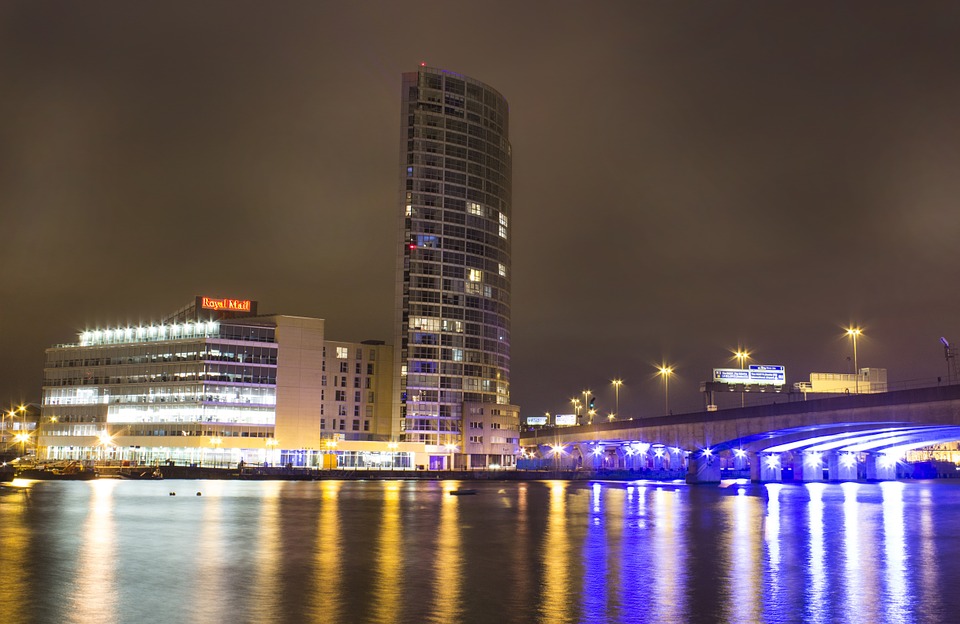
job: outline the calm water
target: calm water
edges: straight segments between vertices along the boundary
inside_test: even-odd
[[[731,485],[720,488],[650,483],[470,483],[479,495],[464,497],[444,495],[458,483],[378,482],[308,482],[126,481],[102,480],[91,482],[24,482],[0,487],[0,619],[4,622],[227,622],[789,622],[956,622],[960,617],[960,484],[937,482],[824,485]]]

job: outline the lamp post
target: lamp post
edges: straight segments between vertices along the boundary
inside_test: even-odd
[[[210,440],[211,445],[215,447],[215,458],[214,463],[215,467],[219,467],[219,447],[222,442],[222,438],[218,436],[213,436]]]
[[[614,413],[617,419],[619,416],[619,390],[623,383],[622,379],[615,379],[611,381],[611,382],[615,389],[615,411]]]
[[[452,471],[453,467],[454,451],[458,450],[456,444],[446,444],[446,448],[448,452],[449,456],[448,465],[448,470]]]
[[[589,415],[590,402],[591,390],[588,389],[581,392],[583,396],[583,409],[585,414]],[[592,417],[590,421],[592,423]]]
[[[669,376],[674,373],[672,366],[661,365],[657,373],[663,378],[664,383],[665,405],[665,415],[669,415]]]
[[[740,370],[744,369],[745,360],[749,357],[749,352],[742,348],[738,348],[738,350],[734,353],[734,357],[738,359]],[[744,407],[745,403],[744,391],[741,391],[741,407]]]
[[[266,457],[272,458],[275,465],[277,462],[275,456],[275,452],[279,442],[276,438],[267,438],[265,442],[265,446],[267,447],[267,451],[265,454],[265,464],[269,461]]]
[[[848,328],[845,333],[852,338],[852,340],[855,381],[855,393],[859,394],[859,371],[857,357],[857,338],[862,334],[862,330],[858,327],[853,328]]]
[[[387,445],[391,455],[391,469],[394,470],[396,469],[396,457],[398,446],[398,442],[392,441]]]

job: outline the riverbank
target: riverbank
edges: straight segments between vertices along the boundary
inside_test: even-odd
[[[641,479],[656,480],[667,480],[684,479],[686,472],[672,471],[631,471],[519,470],[426,471],[422,470],[321,470],[312,468],[284,467],[251,467],[237,468],[162,465],[156,466],[97,467],[99,478],[148,479],[158,478],[169,479],[254,480],[289,480],[293,481],[326,480],[416,480],[420,481],[443,480],[472,481],[522,481],[552,479],[578,481],[595,479],[628,481]]]

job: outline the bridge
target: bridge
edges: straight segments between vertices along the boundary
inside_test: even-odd
[[[520,443],[535,456],[553,461],[558,468],[685,471],[687,483],[719,483],[723,468],[737,470],[759,482],[777,482],[792,472],[794,480],[808,481],[889,480],[897,477],[897,465],[907,451],[941,443],[960,441],[960,384],[871,394],[865,394],[637,419],[565,427],[543,428],[522,433]]]

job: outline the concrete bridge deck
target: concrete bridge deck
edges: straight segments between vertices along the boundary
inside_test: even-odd
[[[751,477],[758,481],[778,481],[786,468],[801,480],[895,479],[896,464],[906,451],[935,444],[960,440],[960,384],[873,394],[852,395],[805,401],[781,403],[567,427],[542,428],[522,433],[521,444],[542,458],[552,458],[558,466],[628,469],[686,469],[688,482],[719,482],[721,467],[750,470]]]

